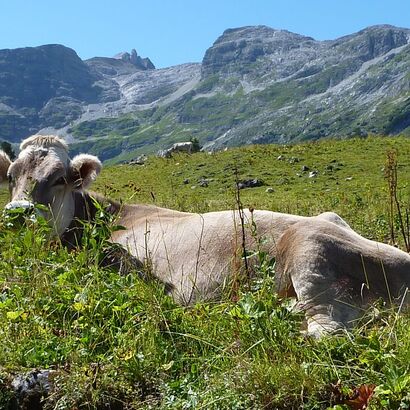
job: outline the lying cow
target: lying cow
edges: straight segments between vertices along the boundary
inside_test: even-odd
[[[273,257],[277,256],[283,273],[278,275],[280,291],[287,291],[293,287],[300,303],[309,305],[306,311],[309,331],[318,336],[323,329],[331,331],[347,325],[353,315],[333,314],[340,309],[333,297],[343,292],[322,292],[337,287],[349,289],[366,283],[348,279],[358,277],[354,272],[362,271],[362,266],[368,266],[367,275],[375,275],[371,261],[383,256],[390,278],[396,273],[398,283],[409,285],[410,256],[392,247],[367,240],[355,234],[345,222],[334,213],[325,213],[315,217],[305,217],[265,211],[247,211],[244,216],[248,221],[253,220],[257,228],[256,236],[263,239],[263,250]],[[237,211],[225,211],[196,214],[175,211],[150,205],[124,205],[96,196],[97,200],[106,205],[107,211],[117,215],[117,222],[127,229],[112,233],[112,241],[123,246],[133,257],[151,266],[156,277],[172,286],[172,295],[180,304],[191,304],[196,301],[220,297],[222,290],[242,262],[241,257],[242,235],[240,218]],[[68,149],[63,140],[53,136],[32,136],[21,143],[19,157],[12,163],[3,152],[0,156],[0,169],[7,169],[7,174],[0,175],[0,182],[8,177],[12,201],[5,208],[32,208],[34,203],[46,205],[50,211],[43,211],[58,236],[67,244],[76,244],[81,234],[77,219],[90,220],[95,214],[95,206],[86,190],[101,170],[101,162],[95,156],[80,154],[71,160],[68,155]],[[326,250],[327,240],[330,249],[336,238],[341,238],[338,257],[350,261],[351,271],[346,271],[331,261],[332,255],[323,264],[321,259],[315,260],[316,247]],[[356,238],[355,247],[358,254],[362,254],[364,262],[351,259],[349,245],[352,236]],[[254,233],[246,232],[246,245],[249,250],[256,247]],[[383,249],[384,253],[370,255],[370,243],[374,250]],[[305,245],[304,233],[313,239],[313,244]],[[394,287],[394,296],[398,296],[400,290]],[[249,260],[249,270],[253,270],[253,261]],[[315,306],[320,310],[320,321],[316,310]],[[386,296],[386,291],[380,291],[381,296]],[[296,262],[292,265],[293,254]],[[301,254],[306,257],[306,265]],[[334,231],[339,236],[332,236]]]

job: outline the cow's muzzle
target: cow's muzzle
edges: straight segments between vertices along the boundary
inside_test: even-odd
[[[18,210],[30,212],[34,210],[34,204],[31,202],[27,200],[17,200],[15,201],[9,202],[9,203],[5,205],[5,210],[8,211],[18,211]]]
[[[37,220],[39,213],[35,206],[32,202],[25,200],[15,200],[17,201],[12,201],[5,205],[4,212],[6,217],[11,224],[13,226],[17,227],[24,224],[28,220],[33,222]]]

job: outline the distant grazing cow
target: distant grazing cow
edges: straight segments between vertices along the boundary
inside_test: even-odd
[[[157,154],[158,157],[166,158],[170,158],[171,157],[173,153],[186,153],[191,154],[193,151],[193,143],[190,141],[186,142],[182,142],[176,143],[170,148],[166,150],[160,150]]]
[[[273,257],[278,257],[278,288],[283,293],[295,291],[301,305],[305,306],[309,332],[316,336],[351,324],[351,320],[356,318],[358,311],[345,303],[361,306],[379,296],[388,300],[386,283],[379,274],[382,263],[392,297],[400,297],[410,282],[410,256],[393,247],[364,239],[354,232],[340,217],[333,213],[325,213],[315,217],[305,217],[265,211],[247,211],[244,216],[247,222],[253,219],[257,228],[256,236],[263,239],[263,250]],[[117,215],[118,223],[127,229],[112,233],[112,241],[123,246],[136,260],[149,263],[158,279],[172,286],[172,295],[180,304],[191,304],[200,300],[217,298],[243,262],[241,258],[242,235],[240,218],[237,211],[224,211],[201,214],[186,213],[149,205],[121,205],[97,195],[96,200],[103,204],[109,212]],[[12,163],[5,154],[0,154],[0,182],[8,177],[12,200],[6,205],[6,209],[19,208],[32,209],[35,203],[46,205],[50,211],[42,211],[63,243],[71,246],[77,244],[82,230],[76,219],[91,220],[96,210],[90,194],[86,190],[101,170],[101,163],[95,156],[80,154],[70,160],[67,146],[62,139],[52,136],[34,136],[22,141],[18,158]],[[255,249],[255,236],[247,230],[245,243],[248,249]],[[249,259],[249,269],[253,272],[255,260]],[[369,292],[362,290],[369,282]]]

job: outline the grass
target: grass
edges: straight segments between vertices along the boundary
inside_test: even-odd
[[[2,218],[0,233],[0,324],[0,408],[10,408],[10,381],[14,373],[34,368],[52,369],[56,389],[44,404],[46,409],[232,409],[350,409],[345,400],[357,386],[375,384],[377,389],[369,404],[372,409],[410,408],[410,317],[379,305],[369,310],[355,331],[340,337],[323,338],[319,341],[304,338],[301,333],[302,315],[293,309],[293,300],[280,300],[275,294],[272,263],[261,254],[259,276],[250,287],[240,287],[234,298],[229,294],[219,303],[201,303],[189,308],[180,307],[164,294],[161,284],[145,283],[134,274],[122,276],[99,265],[107,239],[106,221],[100,220],[89,228],[83,248],[71,253],[48,239],[48,228],[40,221],[24,229],[13,228],[10,220]],[[396,149],[399,154],[399,194],[404,207],[408,202],[409,159],[410,141],[403,138],[388,139],[372,138],[347,141],[330,141],[291,146],[254,146],[213,154],[180,155],[168,160],[149,157],[147,165],[106,167],[94,187],[96,191],[132,202],[145,202],[197,212],[234,207],[235,168],[241,179],[261,178],[267,186],[241,190],[241,201],[247,206],[309,215],[328,210],[335,210],[357,230],[369,237],[386,240],[388,235],[388,194],[383,172],[387,149]],[[300,170],[303,165],[319,172],[317,178],[309,178],[308,173]],[[209,179],[208,187],[199,187],[199,178]],[[273,193],[264,192],[269,185],[275,189]]]
[[[312,215],[331,210],[338,213],[360,232],[373,239],[386,240],[388,205],[388,189],[384,174],[386,152],[391,149],[398,151],[399,173],[399,195],[406,205],[409,192],[410,166],[410,141],[405,138],[378,138],[334,140],[286,146],[264,145],[244,147],[214,154],[198,153],[192,156],[177,155],[170,159],[150,157],[145,166],[110,166],[105,168],[93,188],[105,195],[130,202],[153,203],[157,205],[188,211],[202,212],[235,207],[234,192],[236,168],[240,179],[258,178],[264,182],[265,186],[241,191],[241,198],[245,206],[304,215]],[[199,186],[199,181],[204,178],[209,180],[208,188]],[[318,170],[318,176],[309,179],[309,172]],[[267,187],[273,187],[274,193],[265,192]],[[302,171],[302,166],[307,166],[310,171]],[[281,155],[284,160],[277,160]]]

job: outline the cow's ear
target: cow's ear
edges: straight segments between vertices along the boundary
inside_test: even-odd
[[[92,155],[84,154],[79,154],[73,158],[72,162],[72,166],[75,172],[79,178],[79,182],[77,187],[81,189],[85,189],[95,180],[97,176],[100,172],[102,168],[102,164],[98,158]]]
[[[11,163],[11,161],[9,157],[5,152],[0,150],[0,183],[7,181],[7,172],[9,167]]]

